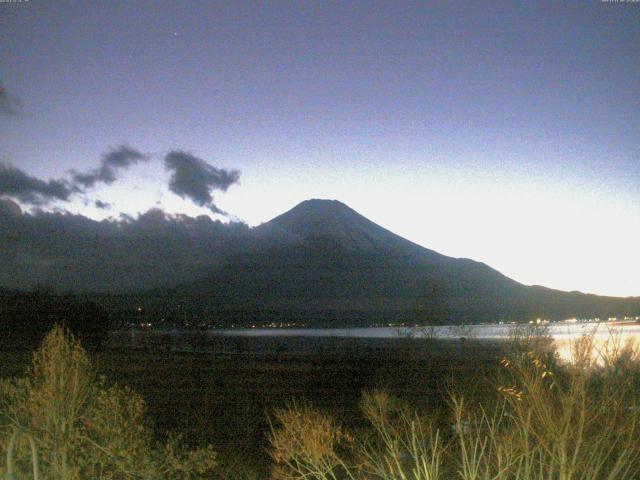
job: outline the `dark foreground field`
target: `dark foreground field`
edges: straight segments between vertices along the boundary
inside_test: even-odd
[[[500,355],[496,345],[481,342],[433,341],[410,339],[383,340],[341,339],[307,339],[317,346],[316,353],[294,354],[231,354],[225,355],[140,352],[112,352],[102,355],[98,361],[99,370],[109,378],[128,384],[141,393],[147,402],[149,413],[160,431],[177,431],[196,444],[214,443],[223,460],[254,463],[258,466],[266,466],[266,434],[269,428],[268,415],[271,410],[294,400],[307,400],[320,409],[332,412],[344,425],[356,425],[362,421],[359,405],[361,392],[367,389],[380,388],[404,398],[417,407],[439,406],[448,399],[448,388],[463,388],[467,392],[490,387],[486,375],[498,363]]]
[[[305,342],[304,353],[216,353],[180,353],[149,348],[140,350],[109,350],[92,356],[99,373],[106,376],[107,381],[130,386],[142,395],[147,405],[149,418],[156,426],[161,435],[169,431],[182,433],[188,443],[196,446],[211,443],[217,448],[222,463],[244,465],[260,473],[260,478],[266,477],[268,462],[266,433],[269,429],[268,414],[276,407],[281,407],[294,400],[307,400],[320,409],[330,411],[345,425],[356,427],[363,422],[359,407],[362,390],[380,388],[407,400],[419,410],[435,409],[447,402],[450,389],[464,391],[466,397],[480,396],[491,387],[490,377],[502,356],[502,344],[470,340],[380,339],[317,338],[291,339],[292,344]],[[28,364],[31,355],[2,352],[2,377],[19,375]],[[253,351],[251,343],[260,339],[243,339],[245,351]],[[288,340],[280,338],[279,342],[285,346]]]

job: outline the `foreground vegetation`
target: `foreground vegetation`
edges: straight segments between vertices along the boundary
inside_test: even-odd
[[[589,337],[574,345],[574,365],[559,365],[548,337],[526,334],[498,348],[489,344],[400,339],[389,349],[367,347],[336,357],[325,351],[322,356],[216,357],[146,352],[108,352],[97,356],[94,367],[78,343],[60,328],[55,328],[35,354],[25,376],[5,380],[0,387],[1,423],[0,447],[5,454],[15,432],[19,432],[13,469],[17,479],[33,478],[29,440],[34,439],[43,479],[206,478],[345,479],[515,479],[633,479],[640,470],[640,446],[635,440],[639,432],[637,395],[640,390],[640,368],[635,348],[612,342],[596,353]],[[143,393],[148,407],[132,388]],[[183,432],[183,440],[167,431]],[[121,385],[108,383],[117,377]]]
[[[32,363],[25,377],[3,382],[0,386],[0,401],[4,433],[0,438],[0,445],[7,455],[6,473],[22,478],[33,468],[34,476],[40,472],[44,478],[65,480],[138,478],[143,479],[171,478],[180,479],[206,478],[216,464],[214,452],[209,448],[190,451],[181,451],[178,438],[171,438],[165,445],[156,445],[144,415],[144,402],[140,396],[126,387],[108,386],[103,379],[96,376],[85,352],[76,340],[60,327],[54,327],[34,356]],[[24,441],[13,444],[12,440],[24,438],[34,443],[33,449]]]
[[[464,480],[513,479],[591,479],[595,480],[636,478],[640,470],[640,446],[637,441],[640,425],[638,415],[638,365],[636,351],[630,346],[610,345],[606,351],[594,352],[590,339],[586,338],[574,346],[575,365],[563,367],[556,365],[553,352],[546,343],[524,343],[502,360],[503,370],[497,378],[496,394],[478,404],[469,403],[461,392],[451,394],[448,411],[418,411],[410,405],[381,391],[365,392],[362,397],[362,411],[369,424],[367,429],[350,432],[339,426],[332,417],[307,405],[293,404],[274,412],[275,423],[270,438],[274,462],[273,477],[281,479],[406,479],[425,480],[457,478]]]

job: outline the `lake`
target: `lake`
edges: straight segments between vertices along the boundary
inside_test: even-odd
[[[584,335],[592,335],[596,350],[623,346],[627,342],[640,340],[640,322],[558,322],[541,324],[509,324],[463,325],[424,327],[378,327],[356,328],[256,328],[234,329],[211,329],[203,331],[197,331],[177,329],[163,330],[123,330],[113,333],[112,338],[116,343],[137,346],[146,337],[162,338],[169,349],[176,350],[199,350],[208,341],[233,344],[235,350],[243,348],[242,338],[265,339],[252,345],[263,345],[259,350],[268,351],[273,345],[298,344],[306,338],[333,338],[347,340],[351,338],[366,339],[423,338],[456,340],[462,338],[469,339],[506,340],[518,335],[536,334],[545,332],[552,336],[555,341],[560,357],[566,360],[571,360],[571,344]]]
[[[547,331],[555,341],[559,356],[565,360],[571,360],[571,345],[580,338],[586,335],[592,336],[596,350],[616,348],[623,347],[628,341],[637,342],[640,338],[640,323],[636,322],[555,322],[538,324],[503,324],[420,327],[379,327],[357,328],[329,328],[325,329],[301,328],[259,328],[215,330],[209,332],[218,335],[238,337],[332,337],[371,338],[422,338],[457,339],[461,338],[478,339],[506,340],[518,335]]]

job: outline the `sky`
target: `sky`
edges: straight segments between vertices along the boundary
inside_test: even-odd
[[[112,223],[199,221],[214,229],[215,219],[258,225],[310,198],[338,199],[392,232],[446,255],[480,260],[521,283],[616,296],[640,296],[640,69],[640,3],[628,1],[514,2],[206,2],[141,1],[83,2],[27,0],[0,4],[0,190],[5,212],[51,221],[89,225],[109,218]],[[22,251],[22,266],[50,262],[42,245],[38,254]],[[158,210],[170,216],[152,217]]]

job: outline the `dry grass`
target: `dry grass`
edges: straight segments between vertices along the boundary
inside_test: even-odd
[[[61,327],[55,327],[47,336],[39,350],[34,353],[31,366],[24,377],[2,382],[0,386],[0,419],[3,433],[0,437],[0,449],[12,451],[7,443],[16,431],[25,432],[25,438],[34,439],[40,460],[43,478],[61,480],[108,479],[112,480],[129,478],[148,479],[166,478],[191,479],[202,478],[210,472],[216,464],[214,452],[208,448],[186,452],[180,449],[176,437],[161,445],[156,444],[144,414],[145,407],[142,398],[130,389],[106,385],[103,379],[97,377],[85,352],[77,341]],[[29,453],[24,442],[16,444],[16,460],[7,473],[25,479],[30,463]]]
[[[316,408],[308,401],[291,402],[288,406],[270,409],[270,433],[267,438],[272,465],[268,474],[252,468],[248,459],[261,449],[253,444],[214,469],[219,458],[209,449],[185,452],[174,437],[160,446],[147,421],[143,399],[131,389],[109,385],[98,376],[81,347],[65,332],[56,328],[35,355],[26,376],[2,383],[0,402],[3,433],[0,437],[1,449],[18,427],[35,438],[45,479],[196,478],[279,479],[384,480],[598,480],[639,478],[640,466],[639,422],[640,360],[636,346],[615,337],[598,345],[588,336],[573,344],[573,364],[560,364],[545,332],[520,332],[513,340],[489,382],[473,394],[471,389],[480,359],[461,374],[449,376],[449,403],[439,401],[433,387],[442,385],[443,374],[432,366],[445,363],[430,354],[415,364],[402,355],[377,367],[385,370],[384,378],[373,369],[370,357],[353,373],[343,374],[348,357],[336,358],[323,378],[334,387],[331,398],[317,374],[327,368],[327,358],[310,370],[303,359],[279,359],[272,364],[256,358],[250,372],[259,371],[255,388],[271,385],[275,370],[283,372],[283,396],[295,386],[308,394],[310,385],[317,387]],[[237,386],[225,393],[237,403],[239,392],[246,392],[249,379],[240,375],[236,359],[226,378],[216,369],[217,383],[209,385],[214,392],[226,386]],[[17,443],[16,478],[30,478],[29,451],[26,438]],[[337,392],[348,393],[364,387],[359,403],[359,421],[353,418],[358,401],[348,397],[348,408]],[[376,385],[380,377],[395,381],[403,400]],[[201,420],[227,417],[226,409],[199,410]],[[202,388],[201,378],[190,378],[180,369],[176,370],[180,382]],[[470,349],[451,344],[457,353],[468,354]],[[208,365],[202,380],[210,379],[212,365]],[[452,359],[466,366],[474,358]],[[129,365],[138,379],[140,365]],[[154,382],[161,378],[156,364]],[[259,417],[264,409],[251,409]],[[181,361],[196,362],[190,355]],[[274,397],[271,404],[285,404]],[[425,351],[421,343],[410,344]],[[256,428],[247,428],[249,436]]]
[[[596,352],[589,338],[582,339],[574,345],[576,364],[559,365],[547,340],[527,338],[519,342],[503,360],[493,394],[479,402],[469,402],[460,394],[452,395],[448,412],[427,416],[383,392],[364,393],[361,404],[362,411],[369,424],[369,429],[345,435],[352,439],[349,449],[338,450],[335,442],[318,442],[318,433],[340,431],[330,415],[317,413],[307,405],[302,409],[294,405],[278,413],[271,437],[274,463],[273,478],[417,480],[453,479],[469,480],[605,480],[637,478],[640,471],[640,445],[636,440],[640,432],[638,394],[638,352],[632,344],[612,344]],[[280,446],[294,441],[299,445],[306,445],[304,470],[294,463],[286,463],[278,453]],[[437,419],[453,418],[449,428]]]

